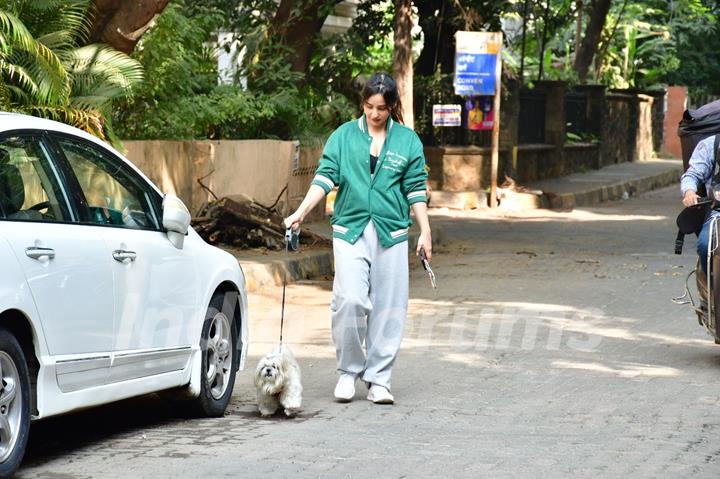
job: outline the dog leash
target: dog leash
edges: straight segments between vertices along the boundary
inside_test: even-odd
[[[291,227],[286,229],[284,240],[285,242],[285,256],[286,260],[289,259],[289,251],[297,251],[299,248],[299,238],[300,230],[299,228],[294,232]],[[280,331],[279,346],[280,351],[282,351],[284,316],[286,292],[286,283],[287,269],[283,267],[283,285],[282,298]]]

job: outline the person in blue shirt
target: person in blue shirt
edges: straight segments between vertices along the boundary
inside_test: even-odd
[[[688,168],[681,178],[681,190],[684,206],[689,207],[697,204],[699,199],[697,192],[700,185],[706,185],[706,191],[709,191],[713,176],[715,159],[714,150],[715,135],[713,135],[699,142],[695,148],[689,160],[689,164]],[[712,210],[705,222],[698,238],[697,245],[697,251],[703,272],[707,274],[707,256],[710,227],[712,218],[720,215],[720,211]]]

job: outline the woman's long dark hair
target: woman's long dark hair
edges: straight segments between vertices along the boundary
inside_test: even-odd
[[[389,109],[392,119],[402,124],[403,123],[402,106],[396,82],[388,73],[380,72],[371,76],[364,85],[361,94],[362,102],[363,106],[367,100],[372,96],[379,94],[383,96],[385,102]]]

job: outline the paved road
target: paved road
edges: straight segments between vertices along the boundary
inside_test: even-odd
[[[674,215],[680,207],[675,187],[597,208],[566,213],[534,212],[506,217],[477,212],[453,217],[436,212],[431,221],[444,227],[450,240],[433,261],[441,288],[434,293],[419,269],[412,270],[411,318],[394,377],[395,406],[376,406],[363,399],[361,390],[352,404],[337,404],[330,399],[334,383],[334,352],[328,333],[329,282],[309,282],[291,286],[286,335],[300,361],[305,382],[305,411],[298,419],[260,419],[255,411],[250,369],[238,375],[235,395],[226,418],[208,420],[189,420],[175,417],[160,398],[148,397],[33,424],[28,457],[18,476],[27,478],[164,477],[315,477],[319,478],[530,477],[717,477],[720,472],[720,348],[701,330],[689,309],[671,304],[670,298],[680,292],[693,258],[691,243],[682,257],[672,255]],[[250,365],[273,346],[278,326],[280,289],[252,296],[253,325]]]

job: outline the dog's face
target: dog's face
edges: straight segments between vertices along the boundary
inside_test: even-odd
[[[261,359],[258,363],[255,374],[255,386],[263,389],[266,394],[275,394],[280,391],[285,380],[284,362],[280,355],[268,355]]]

